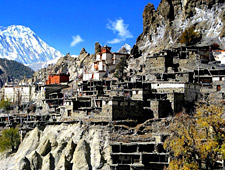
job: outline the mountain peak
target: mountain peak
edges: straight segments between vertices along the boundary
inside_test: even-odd
[[[131,46],[129,44],[125,43],[118,51],[119,53],[123,53],[130,54],[131,48]]]
[[[61,53],[48,45],[43,41],[28,27],[27,27],[20,25],[10,25],[12,26],[4,27],[0,27],[0,58],[6,58],[11,60],[15,60],[23,64],[30,64],[38,62],[43,62],[47,61],[63,56]]]

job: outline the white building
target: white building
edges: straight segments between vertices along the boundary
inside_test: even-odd
[[[101,48],[101,52],[96,54],[94,63],[92,63],[91,68],[88,70],[84,70],[83,79],[83,81],[91,80],[91,79],[95,80],[99,80],[105,75],[110,72],[114,70],[116,66],[120,61],[120,57],[121,58],[126,56],[126,54],[118,53],[112,53],[111,51],[111,47],[105,46]]]
[[[220,64],[225,64],[225,50],[213,50],[212,52],[214,57],[216,61],[220,61],[222,63]]]
[[[5,85],[3,92],[4,100],[8,100],[7,99],[11,102],[16,102],[20,101],[21,103],[25,103],[31,101],[32,95],[33,93],[34,95],[35,88],[34,86],[28,85]]]

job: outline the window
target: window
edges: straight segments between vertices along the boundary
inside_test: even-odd
[[[71,110],[68,110],[68,117],[71,116]]]
[[[220,91],[221,90],[221,86],[219,85],[217,85],[217,91]]]

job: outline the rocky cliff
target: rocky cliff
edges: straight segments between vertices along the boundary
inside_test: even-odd
[[[57,64],[51,64],[47,67],[39,70],[34,73],[34,80],[37,82],[43,82],[46,80],[47,80],[49,72],[50,73],[69,73],[70,75],[70,80],[75,80],[78,76],[82,74],[82,70],[81,70],[84,66],[86,67],[90,66],[90,65],[94,58],[94,54],[90,54],[83,48],[78,56],[74,57],[70,56],[69,52],[66,56],[60,58],[56,63]]]
[[[196,45],[200,46],[209,45],[215,43],[220,45],[220,48],[225,49],[225,5],[224,0],[162,0],[157,9],[155,9],[154,5],[149,3],[146,6],[143,13],[143,32],[137,39],[136,44],[143,55],[147,55],[152,53],[157,52],[166,48],[181,46],[182,44],[179,43],[179,39],[182,33],[187,29],[194,26],[195,31],[201,35],[202,39]]]
[[[100,169],[105,170],[109,169],[111,148],[109,145],[109,134],[106,127],[102,126],[94,126],[82,124],[62,124],[60,125],[50,125],[42,129],[40,128],[36,128],[28,133],[25,137],[18,150],[15,154],[8,157],[0,160],[1,169],[14,170],[45,170],[50,169],[61,170],[74,169],[72,170],[91,169]]]

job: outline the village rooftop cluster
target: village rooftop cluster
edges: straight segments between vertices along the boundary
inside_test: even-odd
[[[30,83],[14,84],[7,83],[1,90],[1,96],[4,100],[8,100],[16,104],[15,108],[7,113],[1,114],[0,121],[1,126],[20,124],[23,129],[31,129],[38,125],[55,123],[60,122],[81,122],[87,119],[91,123],[99,123],[106,124],[114,122],[133,120],[140,123],[149,120],[155,121],[165,119],[175,114],[183,111],[188,113],[193,112],[196,102],[205,102],[210,99],[219,100],[225,98],[225,63],[224,61],[225,51],[221,50],[212,50],[210,46],[200,47],[182,47],[164,50],[159,53],[132,60],[141,61],[139,67],[135,67],[137,63],[130,64],[125,68],[126,76],[122,81],[115,77],[115,73],[117,66],[123,58],[130,60],[133,56],[124,50],[119,52],[112,52],[110,47],[104,45],[100,51],[95,53],[94,58],[89,62],[85,62],[88,58],[77,59],[77,76],[73,79],[70,78],[71,73],[65,72],[56,73],[50,72],[45,73],[47,80],[41,82],[34,79]],[[156,166],[161,166],[168,165],[169,158],[168,154],[163,150],[162,143],[167,134],[153,134],[150,141],[143,141],[139,140],[131,142],[128,144],[116,141],[112,142],[112,163],[111,167],[115,168],[119,165],[134,167],[141,167],[150,164]],[[153,162],[147,162],[150,158]]]

